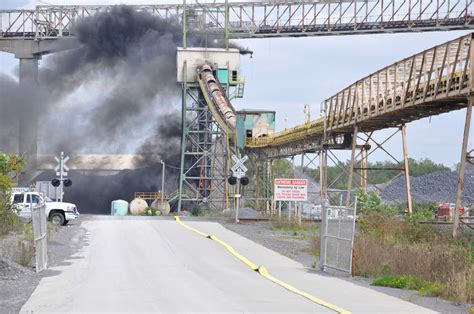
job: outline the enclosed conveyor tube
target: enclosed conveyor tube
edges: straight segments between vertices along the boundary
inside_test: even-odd
[[[212,67],[208,64],[205,64],[198,69],[199,82],[209,106],[211,110],[216,109],[219,117],[214,117],[219,121],[220,120],[226,125],[220,125],[223,127],[230,133],[234,133],[236,126],[236,112],[228,99],[220,83],[214,75]]]

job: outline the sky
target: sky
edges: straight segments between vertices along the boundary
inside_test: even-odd
[[[385,66],[423,50],[470,32],[467,31],[454,31],[448,32],[364,35],[320,37],[256,39],[238,40],[239,44],[254,51],[253,58],[242,56],[241,62],[242,74],[246,82],[244,97],[233,102],[236,109],[249,108],[272,109],[277,111],[277,131],[285,128],[285,116],[288,116],[288,127],[304,122],[303,108],[306,103],[310,105],[312,118],[319,117],[320,102],[357,80]],[[408,150],[409,156],[416,159],[429,158],[435,162],[452,166],[459,161],[465,115],[465,109],[413,122],[407,125]],[[22,0],[0,0],[0,9],[11,8],[32,8],[38,4],[136,4],[140,2],[130,0],[115,1],[99,0],[83,0],[79,2],[68,0],[29,1]],[[0,52],[0,72],[12,74],[18,72],[18,62],[11,55]],[[386,148],[398,159],[402,159],[401,135],[397,135],[387,143]],[[385,153],[375,152],[368,158],[372,161],[390,159]],[[376,132],[375,139],[381,140],[394,130]],[[163,2],[150,0],[143,2],[150,4]],[[470,149],[474,148],[471,130]],[[349,154],[341,153],[341,159],[347,158]],[[168,3],[181,1],[165,1]]]

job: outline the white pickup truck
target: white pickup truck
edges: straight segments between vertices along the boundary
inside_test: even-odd
[[[52,200],[38,192],[30,191],[21,192],[14,190],[11,196],[11,201],[19,212],[19,216],[27,218],[31,217],[31,210],[30,205],[31,203],[36,204],[44,202],[45,204],[46,216],[53,224],[60,225],[66,225],[71,220],[77,219],[80,215],[75,204],[63,202],[53,202]]]

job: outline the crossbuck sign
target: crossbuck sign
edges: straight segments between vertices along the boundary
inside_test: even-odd
[[[69,156],[64,157],[64,153],[62,151],[59,159],[56,155],[54,158],[58,164],[55,168],[56,174],[56,176],[62,177],[66,177],[68,175],[67,171],[69,171],[69,169],[66,165],[66,163],[69,159]]]
[[[231,167],[232,173],[233,171],[233,176],[237,178],[238,179],[240,179],[245,176],[245,175],[248,170],[248,168],[243,164],[248,160],[248,156],[245,156],[241,157],[239,153],[239,156],[232,155],[232,159],[235,163],[234,166]]]

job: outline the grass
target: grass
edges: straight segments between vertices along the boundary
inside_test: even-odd
[[[417,290],[420,295],[425,296],[438,296],[442,295],[443,289],[443,285],[439,283],[426,281],[411,275],[387,275],[377,279],[372,282],[372,285],[377,286],[381,286],[394,288],[403,289]]]
[[[354,271],[355,275],[379,279],[374,283],[382,283],[391,286],[418,290],[421,295],[435,295],[462,303],[472,303],[474,299],[473,293],[474,289],[473,236],[463,236],[457,239],[453,239],[448,232],[444,233],[436,230],[431,227],[389,215],[369,213],[360,219],[360,225],[361,233],[355,238],[354,253]]]
[[[21,220],[19,217],[13,210],[10,206],[6,204],[1,200],[0,201],[0,236],[5,235],[13,231],[17,231],[21,226]]]
[[[271,222],[271,230],[278,231],[294,232],[303,231],[314,231],[318,230],[319,227],[313,224],[306,223],[298,224],[297,221],[291,220],[293,221],[289,222],[286,220],[275,220]]]
[[[31,260],[35,255],[35,251],[33,237],[32,224],[31,222],[23,225],[23,233],[19,240],[18,244],[19,246],[19,250],[18,263],[23,266],[26,267],[30,265]]]

